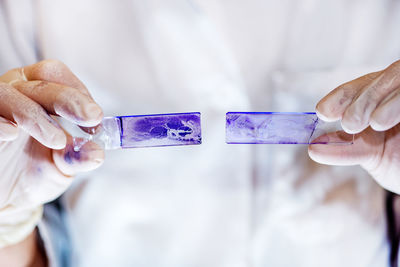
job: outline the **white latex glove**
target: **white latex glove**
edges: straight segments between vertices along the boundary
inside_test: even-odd
[[[354,145],[309,145],[309,154],[312,159],[323,164],[338,165],[360,165],[366,170],[385,188],[396,193],[400,193],[400,79],[400,61],[397,61],[382,71],[371,73],[344,84],[333,90],[318,103],[316,108],[319,116],[322,120],[329,121],[341,120],[343,129],[348,133],[356,134]],[[344,139],[351,139],[350,135],[343,132],[338,134],[330,134],[317,138],[321,141]]]
[[[101,165],[104,158],[104,151],[94,143],[89,142],[84,145],[80,152],[74,152],[71,137],[66,135],[50,115],[59,115],[75,123],[86,127],[95,126],[100,123],[103,115],[101,108],[95,103],[85,86],[79,80],[63,63],[53,60],[48,60],[26,67],[12,70],[0,77],[0,248],[6,246],[17,243],[29,235],[33,230],[41,217],[43,204],[56,198],[64,192],[72,181],[72,176],[78,172],[91,170]]]

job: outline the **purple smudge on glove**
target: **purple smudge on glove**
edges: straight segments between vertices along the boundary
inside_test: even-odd
[[[73,164],[75,160],[76,161],[79,161],[81,159],[81,155],[80,151],[74,151],[73,147],[71,145],[67,145],[67,147],[65,149],[64,160],[69,164]]]
[[[162,146],[191,145],[201,144],[201,128],[200,113],[194,113],[159,114],[154,115],[122,116],[116,117],[120,121],[120,126],[121,148],[143,147]]]
[[[314,139],[322,135],[333,131],[340,130],[336,123],[332,124],[326,123],[318,119],[316,113],[312,112],[299,113],[277,112],[228,112],[226,115],[226,142],[229,144],[311,144]]]

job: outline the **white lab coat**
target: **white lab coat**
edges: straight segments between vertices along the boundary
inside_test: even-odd
[[[63,197],[73,248],[73,266],[139,266],[181,267],[305,266],[387,266],[388,259],[382,189],[359,167],[329,167],[316,164],[308,158],[306,146],[284,145],[227,145],[224,141],[224,116],[227,111],[312,111],[320,98],[341,83],[394,62],[400,55],[400,0],[336,0],[200,1],[169,0],[123,1],[99,0],[39,1],[5,0],[11,28],[16,29],[14,45],[1,38],[0,56],[8,61],[0,64],[2,70],[33,62],[39,57],[60,59],[68,65],[88,87],[107,115],[141,114],[198,111],[202,113],[203,144],[199,146],[138,149],[107,152],[105,164],[99,169],[79,177]]]

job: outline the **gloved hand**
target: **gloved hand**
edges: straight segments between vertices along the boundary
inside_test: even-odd
[[[0,77],[0,248],[17,243],[29,235],[33,230],[41,217],[43,204],[54,199],[63,193],[72,181],[72,176],[78,172],[88,171],[100,166],[104,158],[104,152],[99,146],[91,142],[86,143],[79,152],[74,152],[71,137],[64,132],[50,115],[56,115],[61,116],[79,125],[92,128],[101,122],[103,115],[101,108],[96,104],[83,84],[63,63],[53,60],[46,60],[30,66],[12,70]]]
[[[332,121],[341,120],[343,129],[348,133],[330,134],[316,138],[320,141],[332,141],[340,139],[351,139],[351,134],[355,134],[354,145],[309,145],[309,156],[317,162],[333,165],[360,165],[366,170],[385,188],[396,193],[400,193],[400,76],[400,60],[381,71],[371,73],[337,87],[320,101],[316,107],[319,118],[326,121]]]

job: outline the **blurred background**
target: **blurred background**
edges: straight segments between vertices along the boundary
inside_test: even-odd
[[[75,0],[0,0],[0,72],[52,58],[63,61],[86,85],[107,116],[197,111],[202,113],[203,145],[197,146],[120,150],[107,152],[105,164],[98,170],[80,176],[56,204],[47,208],[45,219],[48,252],[64,266],[228,266],[387,266],[389,251],[386,232],[384,205],[384,191],[359,167],[335,167],[319,165],[309,159],[306,145],[225,145],[225,113],[229,111],[313,111],[318,100],[342,83],[370,72],[382,69],[400,57],[400,2],[395,0],[246,0],[212,0],[81,1]]]

